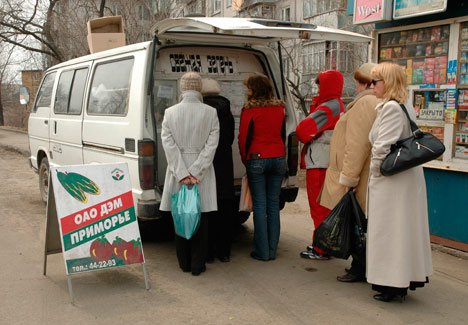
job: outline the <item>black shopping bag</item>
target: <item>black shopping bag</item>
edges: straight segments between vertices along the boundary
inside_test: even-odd
[[[314,232],[313,246],[322,249],[327,254],[337,258],[346,259],[351,255],[353,248],[353,235],[355,222],[354,211],[352,200],[353,191],[348,191],[343,197],[327,217]]]
[[[367,224],[367,220],[364,213],[361,208],[356,198],[355,193],[351,191],[350,194],[349,192],[353,208],[354,221],[353,244],[353,249],[352,253],[356,255],[361,259],[364,259],[365,255],[366,247],[366,240]]]

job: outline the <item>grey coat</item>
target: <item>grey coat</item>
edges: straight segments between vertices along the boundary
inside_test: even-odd
[[[199,189],[201,200],[201,212],[217,211],[216,182],[213,164],[212,165],[219,139],[219,124],[217,114],[215,109],[203,103],[201,93],[194,91],[186,91],[181,96],[181,102],[167,109],[164,116],[161,135],[163,148],[164,148],[168,165],[167,168],[160,210],[165,211],[171,211],[171,194],[179,191],[181,185],[179,182],[184,178],[191,175],[200,179]]]

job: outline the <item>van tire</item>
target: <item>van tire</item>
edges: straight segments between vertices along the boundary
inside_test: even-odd
[[[40,166],[38,171],[39,177],[39,187],[41,198],[44,203],[47,203],[48,196],[49,180],[49,174],[50,170],[48,160],[45,156],[40,162]]]

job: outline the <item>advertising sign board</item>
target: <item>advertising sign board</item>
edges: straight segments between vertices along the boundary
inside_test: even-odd
[[[394,3],[393,15],[393,19],[401,19],[418,16],[432,14],[446,11],[447,7],[447,0],[395,0]]]
[[[386,0],[354,0],[354,5],[353,24],[363,24],[387,21],[391,19],[392,1]]]
[[[60,232],[62,248],[67,275],[75,273],[97,270],[138,263],[144,263],[143,249],[136,216],[127,165],[123,163],[117,164],[104,164],[51,167],[50,171]]]

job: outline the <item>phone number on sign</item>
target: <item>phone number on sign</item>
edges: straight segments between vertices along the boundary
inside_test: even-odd
[[[113,259],[106,261],[92,262],[88,264],[84,265],[72,266],[71,269],[72,272],[80,272],[98,269],[116,266],[117,265],[116,260]]]

